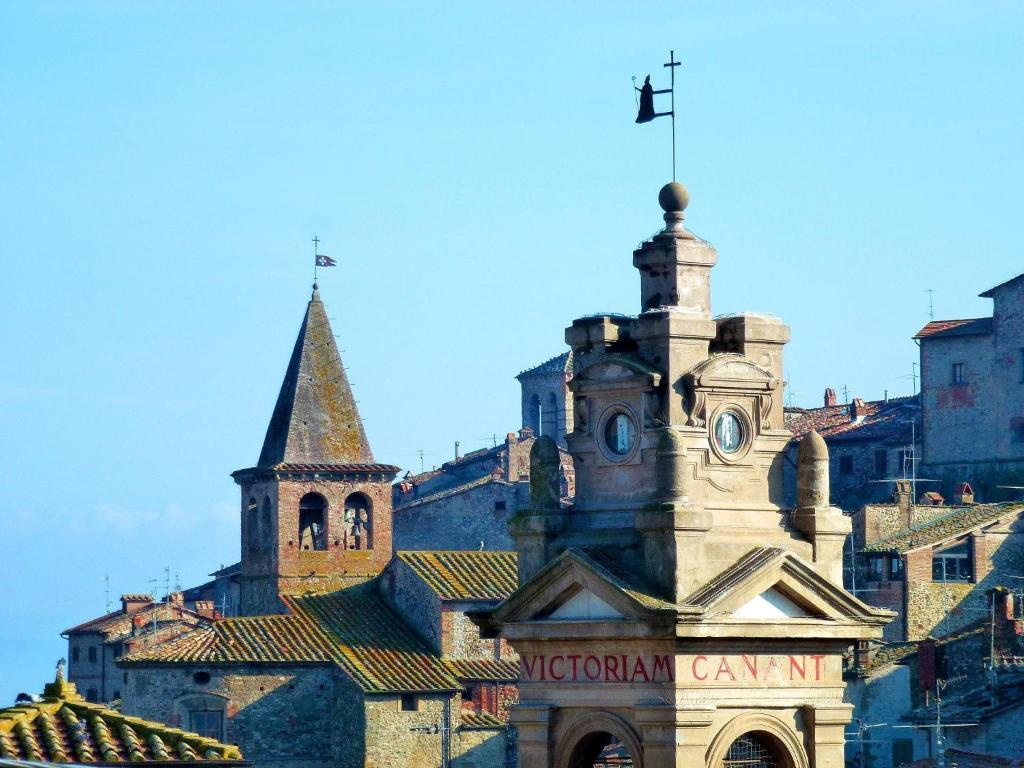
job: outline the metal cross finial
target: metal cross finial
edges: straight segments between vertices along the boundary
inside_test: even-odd
[[[320,241],[317,235],[311,240],[314,244],[314,284],[316,284],[318,279],[318,263],[317,256],[319,252],[318,246]]]
[[[675,61],[674,56],[674,50],[670,50],[670,60],[662,66],[670,68],[671,78],[671,83],[670,87],[671,95],[671,106],[672,134],[672,159],[673,181],[676,181],[676,113],[674,105],[674,86],[675,68],[681,66],[681,62]]]

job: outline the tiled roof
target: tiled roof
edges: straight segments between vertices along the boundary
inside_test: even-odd
[[[158,723],[127,716],[101,705],[88,703],[78,694],[74,684],[65,681],[59,672],[56,681],[46,686],[41,701],[21,704],[0,710],[0,759],[43,761],[58,763],[99,764],[143,762],[241,761],[243,756],[237,747]]]
[[[813,429],[829,442],[852,440],[893,440],[901,442],[909,442],[912,436],[911,423],[916,421],[920,432],[921,411],[917,397],[892,398],[887,401],[865,401],[860,409],[860,418],[853,420],[853,405],[826,406],[812,409],[787,408],[785,412],[786,426],[795,437],[802,437]]]
[[[508,724],[495,715],[488,712],[474,712],[464,711],[460,713],[461,721],[461,727],[464,729],[496,729],[505,727]]]
[[[406,502],[395,504],[395,510],[401,509],[405,510],[451,497],[489,484],[496,483],[508,486],[513,484],[489,474],[474,479],[462,484],[419,497],[415,497]]]
[[[280,463],[268,466],[259,466],[236,471],[232,473],[233,477],[271,472],[320,473],[353,474],[363,473],[384,474],[397,474],[401,468],[397,466],[370,462],[372,463]]]
[[[523,371],[517,375],[517,379],[529,376],[553,373],[567,373],[572,374],[573,370],[573,359],[572,352],[569,351],[553,357],[534,367]]]
[[[454,676],[461,680],[473,680],[506,681],[517,680],[519,676],[519,668],[517,663],[513,661],[486,659],[455,659],[446,661],[447,666]]]
[[[285,615],[245,617],[224,619],[160,646],[130,654],[121,659],[121,663],[146,665],[168,663],[211,664],[335,664],[366,692],[455,690],[459,687],[442,660],[432,654],[380,598],[374,581],[329,594],[281,597],[291,612]]]
[[[159,621],[179,621],[196,627],[209,620],[178,604],[163,602],[156,602],[129,614],[118,610],[64,630],[62,635],[90,632],[100,633],[107,640],[131,634],[134,622],[140,619],[151,623],[155,617]]]
[[[496,716],[487,712],[460,712],[462,728],[471,729],[488,729],[501,728],[505,727],[506,723]]]
[[[913,338],[917,339],[924,338],[981,335],[991,333],[993,326],[992,318],[973,318],[965,319],[930,321]]]
[[[1024,278],[1024,272],[995,286],[978,295],[981,297],[988,298],[993,298],[995,293],[1000,289],[1003,288]]]
[[[921,547],[941,542],[949,538],[968,532],[977,527],[994,522],[1002,517],[1015,512],[1024,512],[1024,505],[1019,502],[1006,502],[990,504],[975,504],[950,507],[948,512],[912,529],[906,529],[879,541],[868,543],[863,550],[869,552],[904,552]],[[875,509],[886,509],[884,505],[877,505]]]
[[[503,600],[518,588],[517,553],[508,551],[398,551],[395,556],[403,562],[443,600]]]

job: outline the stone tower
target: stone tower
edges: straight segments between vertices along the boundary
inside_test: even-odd
[[[494,610],[475,617],[485,635],[505,636],[521,656],[520,704],[513,711],[523,768],[564,768],[593,765],[606,750],[627,754],[638,768],[720,767],[738,759],[751,768],[842,768],[844,729],[852,708],[843,702],[842,656],[851,643],[878,637],[893,613],[868,606],[842,588],[842,545],[851,522],[828,502],[827,446],[815,432],[800,447],[798,508],[783,509],[783,452],[791,437],[783,422],[783,349],[790,331],[777,317],[748,313],[714,317],[711,308],[711,271],[716,262],[716,250],[683,226],[688,193],[675,182],[660,191],[665,227],[632,253],[640,275],[640,312],[637,316],[595,315],[575,320],[565,333],[573,354],[573,428],[566,438],[576,471],[576,495],[571,507],[560,504],[551,480],[557,450],[549,438],[539,438],[531,452],[531,497],[511,522],[519,554],[520,589]]]
[[[279,594],[333,589],[373,576],[383,568],[391,556],[392,522],[390,483],[400,468],[375,463],[318,289],[315,285],[296,341],[256,466],[237,471],[232,476],[241,488],[241,614],[254,615],[280,612]]]

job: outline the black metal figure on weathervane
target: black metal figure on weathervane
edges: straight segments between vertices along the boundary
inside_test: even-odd
[[[674,60],[674,51],[670,51],[670,60],[662,66],[670,68],[671,78],[670,88],[666,89],[655,90],[650,82],[650,75],[647,75],[642,87],[635,87],[636,77],[633,77],[634,87],[639,93],[638,113],[635,122],[639,124],[650,122],[658,117],[667,116],[672,117],[672,180],[676,179],[675,119],[674,98],[674,79],[675,68],[682,63]],[[670,111],[665,112],[655,112],[654,95],[671,93]]]

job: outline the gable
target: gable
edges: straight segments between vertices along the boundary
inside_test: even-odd
[[[822,618],[817,614],[813,614],[788,596],[777,587],[772,587],[749,600],[732,613],[733,618],[763,620],[793,618]]]
[[[563,619],[620,619],[624,618],[623,614],[611,606],[605,601],[588,589],[583,588],[577,591],[564,602],[548,614],[547,618],[554,620]]]

